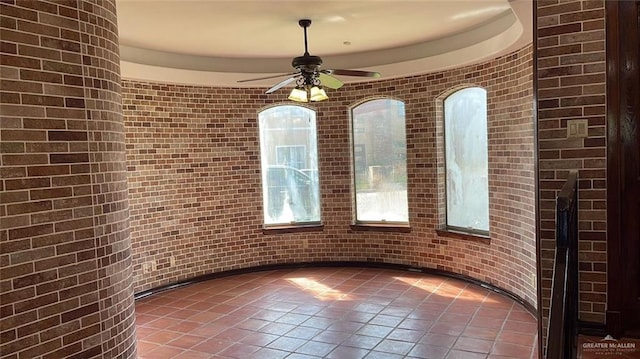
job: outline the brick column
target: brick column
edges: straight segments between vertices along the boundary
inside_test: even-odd
[[[1,103],[0,242],[0,352],[3,358],[135,358],[135,323],[131,273],[131,248],[129,234],[124,132],[121,100],[118,37],[115,0],[41,1],[11,0],[0,3],[2,64],[0,78]]]
[[[579,170],[579,247],[580,295],[579,312],[580,320],[597,324],[603,324],[606,304],[606,147],[606,75],[605,30],[605,2],[601,0],[565,1],[536,1],[537,46],[536,51],[537,70],[538,144],[539,170],[540,222],[542,299],[541,306],[545,329],[548,320],[555,250],[555,199],[567,177],[570,170]],[[568,137],[567,124],[568,120],[585,120],[588,125],[587,137]]]

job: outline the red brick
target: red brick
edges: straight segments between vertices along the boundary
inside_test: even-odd
[[[53,164],[68,163],[89,162],[88,153],[70,153],[68,154],[49,154],[49,161]]]
[[[60,30],[58,27],[50,26],[42,24],[35,22],[18,20],[17,24],[18,26],[18,30],[28,33],[58,37],[60,36]]]
[[[550,36],[572,33],[580,32],[582,29],[582,23],[570,23],[572,24],[567,24],[548,27],[538,29],[538,36],[542,38]]]
[[[2,159],[5,165],[18,165],[39,164],[44,164],[48,163],[48,159],[46,154],[17,154],[13,155],[3,155]]]
[[[7,29],[3,27],[0,31],[0,38],[4,41],[20,43],[28,44],[33,45],[39,45],[39,40],[38,36],[21,32],[16,31]]]
[[[41,47],[22,44],[18,46],[18,54],[23,55],[21,56],[36,57],[42,59],[61,60],[61,54],[59,50],[55,50]]]
[[[36,95],[26,94],[22,94],[22,103],[31,105],[50,106],[55,106],[60,107],[64,106],[64,98],[52,96]]]
[[[37,202],[31,201],[32,202],[16,204],[11,204],[7,206],[7,214],[10,215],[22,214],[29,213],[47,211],[52,209],[52,205],[51,201],[41,201]]]
[[[16,18],[25,19],[33,21],[38,21],[38,13],[35,11],[23,8],[24,7],[9,6],[8,4],[0,3],[0,13],[5,16]]]

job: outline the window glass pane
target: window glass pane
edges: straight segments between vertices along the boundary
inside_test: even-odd
[[[352,109],[352,128],[356,213],[356,222],[408,222],[405,119],[405,110],[403,102],[389,99],[380,99],[366,102]]]
[[[299,223],[320,222],[319,187],[317,162],[317,144],[315,111],[299,106],[278,106],[262,111],[259,115],[264,214],[264,221],[266,225],[277,225]]]
[[[486,90],[479,88],[468,88],[456,92],[448,97],[445,101],[445,136],[446,172],[447,226],[474,231],[489,231],[488,172],[487,115],[487,109]]]

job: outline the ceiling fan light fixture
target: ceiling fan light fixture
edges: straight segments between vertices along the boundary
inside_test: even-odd
[[[311,55],[308,50],[308,44],[307,29],[311,24],[311,19],[299,19],[298,25],[303,28],[304,40],[304,52],[302,56],[294,57],[291,64],[297,71],[292,73],[257,78],[238,81],[241,82],[254,81],[274,78],[282,76],[292,76],[287,79],[282,81],[268,89],[265,93],[269,94],[278,90],[296,80],[296,86],[291,92],[288,99],[298,102],[321,101],[329,99],[323,88],[338,89],[345,83],[332,75],[341,75],[357,77],[366,77],[377,78],[381,75],[377,72],[342,69],[321,69],[322,59],[318,56]],[[350,41],[345,41],[344,45],[349,45]]]
[[[324,89],[321,88],[317,86],[313,86],[310,90],[310,100],[316,102],[325,100],[329,99]]]
[[[295,87],[291,92],[288,98],[290,100],[297,102],[308,102],[308,96],[307,91],[303,88],[299,87]]]

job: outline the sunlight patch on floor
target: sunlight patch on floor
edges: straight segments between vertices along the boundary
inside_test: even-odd
[[[340,290],[334,289],[317,281],[316,280],[304,277],[297,278],[287,278],[287,280],[293,283],[302,289],[313,294],[315,298],[324,301],[344,301],[353,300],[353,296],[349,294],[341,292]]]
[[[437,282],[410,277],[396,276],[393,278],[411,286],[439,296],[484,303],[498,303],[486,295],[473,290],[463,289],[456,287],[449,286],[441,281]]]

